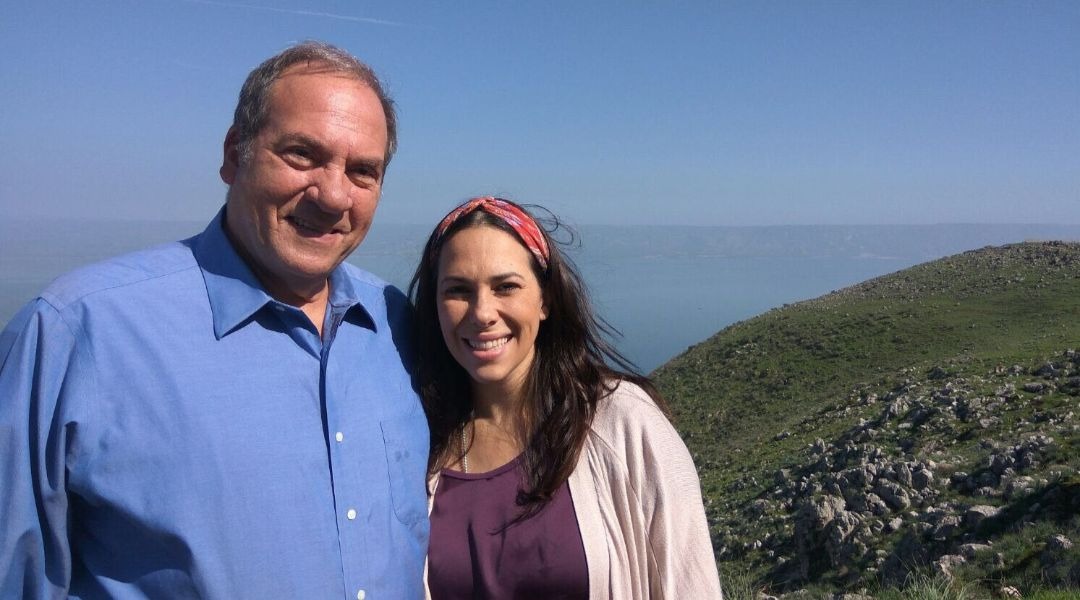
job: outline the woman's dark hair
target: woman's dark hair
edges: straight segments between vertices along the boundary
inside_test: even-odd
[[[542,221],[521,206],[514,203],[537,222],[551,252],[546,271],[534,257],[530,258],[534,273],[541,284],[545,304],[549,312],[537,333],[535,358],[525,383],[525,421],[531,428],[521,459],[525,478],[517,503],[524,508],[518,519],[527,518],[542,509],[571,474],[588,433],[598,402],[613,391],[620,381],[630,381],[642,387],[666,414],[668,407],[649,380],[636,372],[636,368],[605,339],[619,333],[593,311],[583,281],[550,234],[559,229],[570,231],[553,216]],[[489,226],[506,232],[521,242],[520,236],[505,221],[478,209],[456,220],[442,236],[437,230],[430,236],[408,291],[414,305],[418,356],[416,378],[431,432],[431,453],[427,467],[432,475],[465,450],[460,447],[461,433],[471,419],[470,377],[451,355],[441,334],[437,308],[437,284],[439,257],[446,242],[462,229]]]

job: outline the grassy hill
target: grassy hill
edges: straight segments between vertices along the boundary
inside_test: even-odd
[[[986,248],[927,263],[808,301],[780,308],[727,328],[658,369],[653,376],[674,407],[676,422],[699,466],[710,524],[722,571],[770,590],[883,590],[925,573],[968,583],[973,593],[990,593],[1009,584],[1025,592],[1080,587],[1080,555],[1072,545],[1080,539],[1080,243],[1045,242]]]

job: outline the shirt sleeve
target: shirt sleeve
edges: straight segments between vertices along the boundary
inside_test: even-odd
[[[71,573],[71,562],[67,528],[68,502],[65,486],[66,438],[68,428],[62,415],[61,397],[75,350],[75,338],[56,310],[44,300],[38,299],[23,308],[0,334],[0,597],[36,599],[66,597]]]
[[[637,440],[626,443],[628,472],[631,478],[630,484],[637,489],[644,514],[648,545],[647,552],[651,570],[655,568],[657,576],[650,579],[650,594],[652,598],[677,599],[686,598],[721,599],[722,595],[696,469],[688,450],[672,425],[639,387],[623,384],[640,402],[637,408],[628,411],[628,438]]]

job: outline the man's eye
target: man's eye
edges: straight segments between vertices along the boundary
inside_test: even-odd
[[[285,150],[285,155],[292,160],[300,162],[310,162],[313,158],[313,154],[308,148],[300,147],[292,147]]]
[[[351,169],[349,175],[350,179],[357,185],[370,185],[379,182],[379,176],[378,172],[371,168],[367,167]]]

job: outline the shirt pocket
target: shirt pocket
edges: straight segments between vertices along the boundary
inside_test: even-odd
[[[427,517],[427,502],[426,473],[429,448],[429,435],[425,419],[422,413],[380,421],[389,476],[391,500],[397,518],[404,524],[410,527]]]

